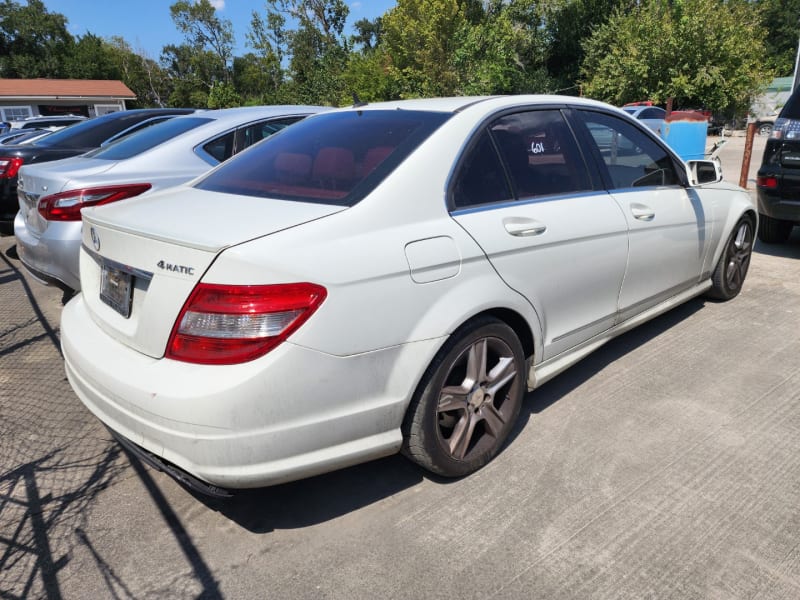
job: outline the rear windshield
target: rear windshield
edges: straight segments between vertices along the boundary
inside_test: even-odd
[[[196,184],[199,189],[234,194],[348,206],[354,205],[373,189],[423,141],[450,117],[450,113],[390,110],[369,110],[328,113],[310,118],[283,130],[267,140],[234,157]]]
[[[96,148],[109,138],[122,131],[147,119],[156,117],[160,113],[137,112],[129,113],[124,111],[112,113],[86,120],[55,132],[51,135],[37,142],[36,146],[55,146],[67,148],[82,149]]]
[[[780,117],[785,119],[800,120],[800,88],[798,88],[790,97],[786,104],[784,106],[780,113]]]
[[[131,134],[110,145],[102,147],[87,154],[88,157],[107,160],[123,160],[138,155],[201,125],[210,122],[214,119],[199,117],[184,117],[177,119],[169,119]]]

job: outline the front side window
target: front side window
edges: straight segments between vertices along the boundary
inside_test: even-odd
[[[295,124],[278,135],[227,161],[196,184],[197,189],[259,197],[351,206],[361,200],[415,149],[450,117],[451,113],[399,110],[365,110],[321,114]]]
[[[667,150],[635,126],[617,117],[604,113],[589,111],[580,111],[594,146],[606,168],[607,185],[613,189],[639,187],[680,185],[681,181],[675,166],[675,162]]]

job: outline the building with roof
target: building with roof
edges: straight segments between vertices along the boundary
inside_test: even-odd
[[[16,121],[35,116],[51,116],[71,114],[91,117],[126,109],[126,101],[135,100],[136,96],[123,82],[116,80],[38,79],[0,79],[0,121]]]

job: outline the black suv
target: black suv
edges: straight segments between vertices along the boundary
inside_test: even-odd
[[[55,160],[80,155],[99,147],[108,141],[176,115],[192,113],[195,109],[182,109],[160,108],[158,109],[140,109],[115,112],[86,120],[43,137],[40,141],[24,145],[7,145],[0,147],[0,233],[11,233],[13,229],[13,221],[18,211],[17,186],[17,174],[21,165]]]
[[[757,185],[759,220],[758,238],[766,243],[778,243],[785,242],[791,234],[793,226],[800,225],[800,87],[793,93],[781,111],[775,122],[765,148],[762,164],[758,172]]]

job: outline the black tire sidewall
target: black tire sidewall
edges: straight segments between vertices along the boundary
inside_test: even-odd
[[[490,461],[503,446],[517,419],[524,395],[526,379],[524,351],[517,336],[509,326],[495,318],[482,318],[470,323],[455,332],[437,354],[426,372],[421,385],[410,406],[404,426],[404,444],[411,435],[418,439],[425,456],[423,460],[410,456],[432,472],[449,477],[463,476],[478,470]],[[498,338],[509,347],[513,354],[518,375],[505,402],[512,402],[512,411],[504,426],[503,431],[491,448],[469,460],[457,460],[450,455],[441,437],[438,426],[438,406],[440,393],[446,378],[455,360],[468,348],[481,338]]]

